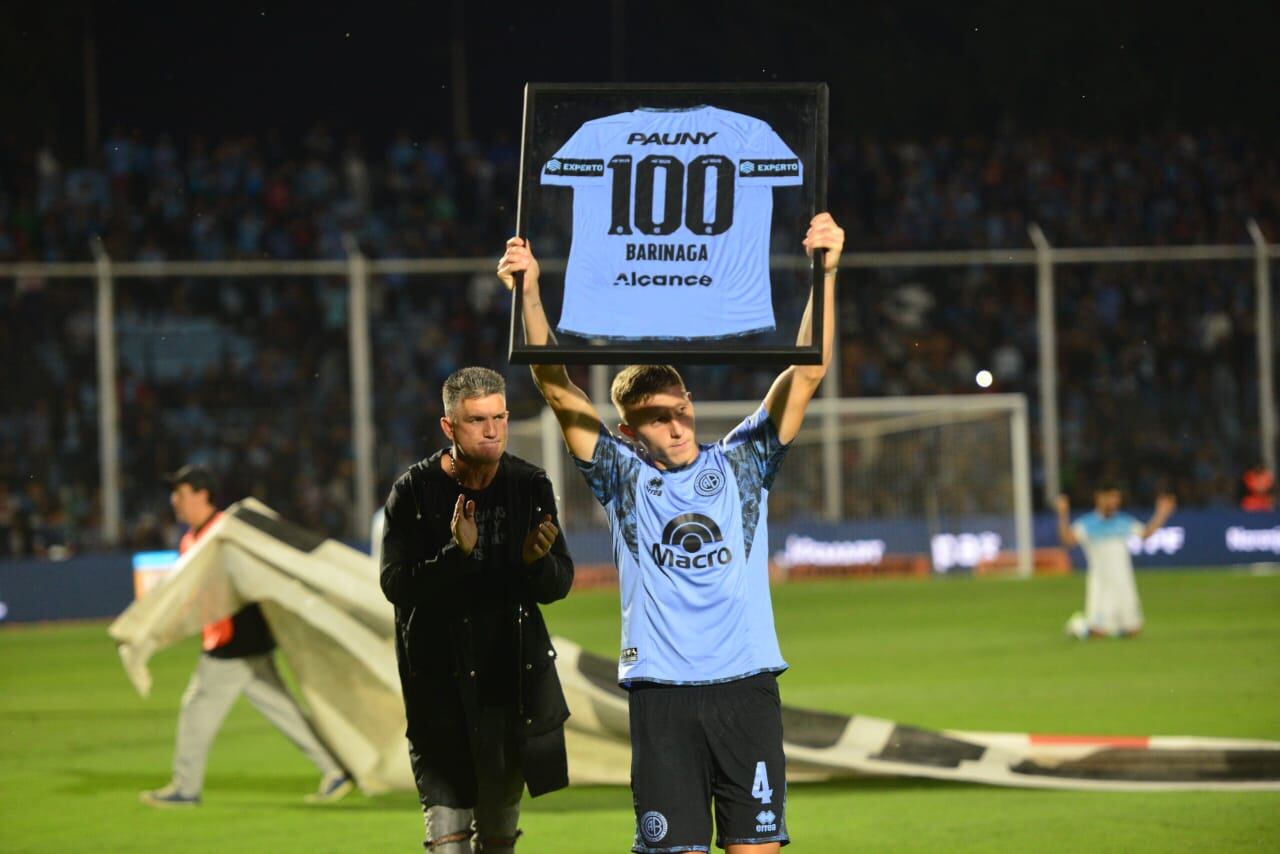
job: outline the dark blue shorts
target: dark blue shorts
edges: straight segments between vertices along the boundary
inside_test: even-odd
[[[789,842],[785,820],[786,782],[782,735],[781,706],[776,675],[767,673],[713,685],[678,686],[637,683],[630,690],[630,726],[632,750],[632,787],[637,826],[633,853],[709,851],[714,813],[717,846],[739,843]]]

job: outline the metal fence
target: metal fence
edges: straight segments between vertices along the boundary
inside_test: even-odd
[[[171,278],[263,278],[309,276],[341,277],[347,282],[346,327],[349,358],[352,477],[350,535],[361,538],[376,505],[376,447],[371,359],[369,294],[371,277],[416,275],[429,277],[492,274],[492,259],[367,259],[349,238],[346,259],[301,261],[172,261],[114,262],[95,241],[93,263],[0,264],[0,278],[35,278],[95,281],[95,320],[102,541],[110,545],[120,541],[122,521],[121,478],[121,414],[118,396],[116,303],[119,289],[139,280]],[[1085,248],[1054,248],[1035,224],[1030,227],[1031,249],[872,253],[845,252],[840,265],[845,270],[946,269],[962,270],[975,267],[1019,267],[1035,273],[1036,336],[1039,353],[1037,414],[1042,494],[1047,502],[1057,495],[1062,486],[1055,284],[1062,269],[1082,265],[1186,264],[1253,264],[1258,456],[1271,471],[1276,471],[1277,419],[1274,380],[1275,350],[1271,263],[1280,253],[1280,245],[1268,244],[1255,223],[1248,223],[1251,245],[1215,245]],[[598,368],[591,371],[591,395],[597,401],[607,400],[607,370]],[[824,466],[828,495],[841,495],[839,465]],[[825,397],[840,397],[839,364],[832,365],[835,376],[823,385]],[[546,271],[563,270],[563,261],[548,259],[541,264]]]

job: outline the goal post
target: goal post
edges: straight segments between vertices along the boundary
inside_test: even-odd
[[[1005,566],[1028,578],[1033,570],[1032,498],[1027,403],[1021,393],[870,398],[815,398],[809,405],[805,425],[791,447],[770,494],[771,546],[780,565],[866,560],[910,560],[937,573]],[[511,451],[544,466],[557,488],[563,522],[571,532],[607,530],[607,521],[568,457],[553,414],[546,408],[540,416],[511,424]],[[759,401],[704,401],[696,404],[699,441],[716,441],[760,405]]]

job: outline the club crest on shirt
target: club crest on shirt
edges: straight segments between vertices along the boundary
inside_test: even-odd
[[[723,473],[716,469],[708,469],[699,474],[695,482],[695,489],[698,494],[707,497],[713,496],[722,490],[725,480]]]

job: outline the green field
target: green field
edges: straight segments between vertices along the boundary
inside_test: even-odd
[[[1280,739],[1280,577],[1216,572],[1143,573],[1139,581],[1149,626],[1135,641],[1070,642],[1060,634],[1062,623],[1084,598],[1080,576],[1021,582],[964,579],[806,583],[774,589],[779,633],[792,669],[782,680],[784,703],[874,715],[935,728],[1114,734],[1197,735]],[[157,812],[137,804],[137,791],[166,783],[178,701],[197,655],[195,640],[155,658],[153,698],[138,699],[125,677],[102,623],[0,629],[0,851],[412,851],[420,841],[421,823],[413,795],[353,796],[337,805],[311,808],[301,801],[317,780],[306,761],[243,701],[227,720],[211,755],[204,807],[193,811]],[[794,786],[788,796],[792,851],[1280,851],[1280,793],[1073,793],[1011,790],[910,780],[868,780]],[[525,804],[523,852],[621,852],[629,849],[632,822],[629,793],[624,788],[602,787],[563,791]],[[546,611],[553,631],[612,658],[619,630],[615,591],[575,594]]]

